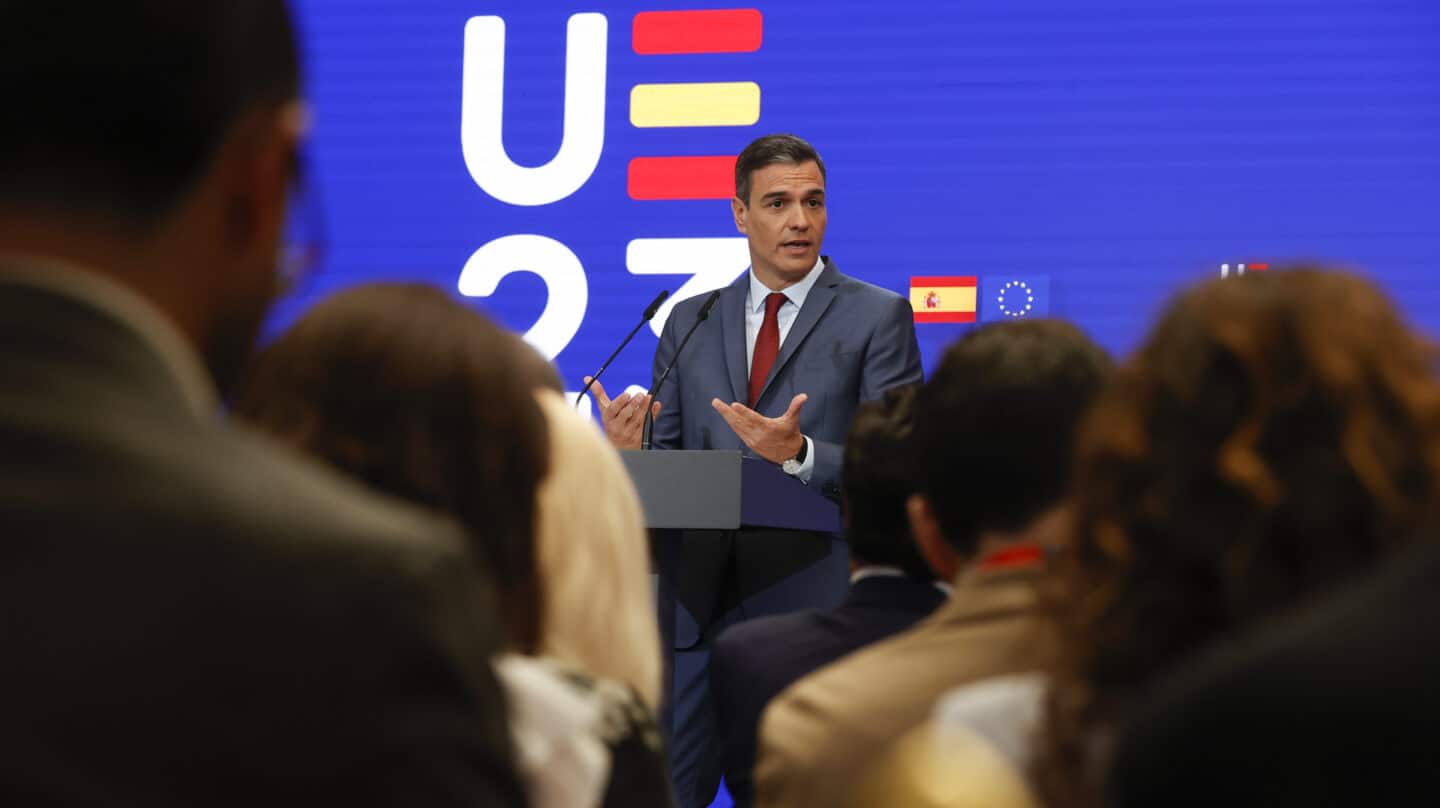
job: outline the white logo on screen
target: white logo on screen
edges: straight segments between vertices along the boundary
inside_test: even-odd
[[[555,155],[542,166],[519,166],[508,156],[503,139],[506,22],[499,16],[476,16],[466,22],[461,117],[461,147],[471,179],[488,195],[510,205],[535,207],[553,204],[573,195],[592,178],[604,148],[608,23],[603,13],[576,13],[567,22],[562,141]],[[464,265],[458,283],[459,292],[469,297],[493,296],[506,276],[525,271],[539,276],[547,287],[547,307],[523,337],[551,360],[562,352],[578,333],[588,310],[589,294],[586,270],[574,252],[560,241],[537,233],[500,236],[479,248]],[[632,275],[690,275],[663,305],[650,325],[657,337],[675,303],[729,283],[750,264],[745,238],[633,238],[626,247],[626,267]]]

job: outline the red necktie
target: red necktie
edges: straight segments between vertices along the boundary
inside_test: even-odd
[[[777,357],[780,343],[778,321],[778,311],[787,299],[783,293],[773,292],[766,297],[764,320],[757,335],[752,358],[749,382],[749,406],[754,408]]]

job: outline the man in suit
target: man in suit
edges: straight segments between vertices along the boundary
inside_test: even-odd
[[[843,805],[871,763],[892,743],[926,719],[940,696],[954,687],[991,677],[1040,669],[1053,642],[1044,626],[1037,586],[1043,578],[1045,547],[1062,528],[1065,516],[1058,506],[1067,482],[1073,436],[1081,417],[1109,373],[1108,357],[1075,327],[1060,322],[1039,320],[1004,323],[975,330],[948,349],[935,373],[916,398],[914,432],[920,488],[907,502],[908,521],[924,556],[939,576],[954,582],[952,595],[942,607],[912,628],[859,651],[798,681],[772,701],[762,718],[755,774],[757,806]]]
[[[949,586],[937,581],[917,550],[906,519],[906,500],[913,491],[913,457],[910,445],[912,403],[917,386],[890,389],[881,401],[866,403],[858,411],[846,445],[842,486],[845,531],[851,558],[850,590],[842,604],[830,610],[815,609],[749,620],[729,628],[716,640],[710,670],[724,778],[736,806],[750,806],[753,796],[751,769],[760,717],[766,704],[794,681],[862,647],[906,629],[935,610],[946,598]]]
[[[13,111],[0,133],[0,466],[0,656],[0,802],[9,805],[525,805],[511,761],[505,706],[488,660],[501,643],[484,578],[453,525],[377,498],[220,419],[219,394],[241,364],[280,281],[277,264],[304,120],[291,22],[283,0],[118,0],[5,3],[0,36],[0,95]]]
[[[1315,604],[1217,647],[1189,662],[1145,701],[1119,741],[1110,777],[1111,804],[1118,806],[1199,806],[1432,805],[1440,803],[1440,747],[1434,739],[1440,708],[1435,692],[1440,681],[1440,656],[1430,638],[1440,610],[1440,553],[1432,536],[1362,581],[1342,589]]]
[[[652,441],[658,449],[737,449],[771,462],[824,495],[839,499],[842,446],[856,407],[896,386],[921,382],[923,373],[908,299],[844,275],[821,250],[826,228],[826,177],[823,159],[809,143],[792,135],[769,135],[752,142],[738,155],[732,212],[736,228],[748,238],[751,269],[724,290],[708,320],[697,330],[655,403],[623,394],[612,402],[597,385],[596,394],[608,435],[619,448],[639,447],[641,422],[647,405],[658,411]],[[674,727],[671,758],[682,805],[706,805],[719,782],[707,672],[710,645],[719,629],[740,618],[837,604],[845,592],[848,569],[847,549],[837,536],[742,530],[734,535],[688,534],[681,545],[682,567],[674,586],[679,603],[673,666]],[[704,296],[676,304],[662,332],[654,361],[655,379],[674,359],[683,335],[695,321]]]

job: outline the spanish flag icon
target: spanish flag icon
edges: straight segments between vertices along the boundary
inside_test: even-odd
[[[922,276],[911,278],[909,298],[914,312],[914,322],[919,323],[972,323],[976,321],[977,311],[977,278],[973,276]]]

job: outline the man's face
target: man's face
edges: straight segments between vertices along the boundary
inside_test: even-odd
[[[733,199],[732,206],[737,229],[747,236],[753,270],[762,283],[777,290],[798,282],[813,268],[820,254],[826,224],[825,185],[818,164],[812,161],[800,164],[775,163],[752,172],[749,200]]]

